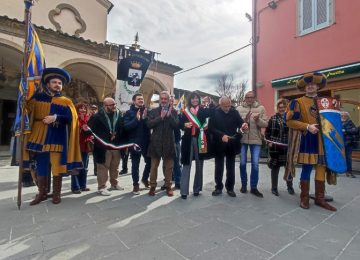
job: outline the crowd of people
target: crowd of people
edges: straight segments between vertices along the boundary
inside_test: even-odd
[[[127,157],[131,158],[131,173],[133,185],[133,194],[140,195],[140,183],[147,189],[149,196],[155,196],[157,192],[158,169],[161,159],[164,178],[164,185],[160,188],[166,191],[167,196],[173,196],[173,181],[184,201],[190,195],[191,163],[195,160],[195,172],[192,190],[194,196],[199,196],[203,188],[203,174],[204,162],[213,157],[215,161],[214,178],[215,186],[212,196],[222,195],[224,188],[230,197],[236,197],[235,186],[235,158],[240,153],[240,164],[241,194],[249,192],[260,199],[264,195],[258,190],[259,174],[259,161],[262,144],[265,139],[269,152],[268,166],[271,170],[271,193],[279,197],[278,184],[280,167],[285,167],[284,181],[286,181],[288,193],[293,195],[294,164],[301,164],[300,185],[300,208],[309,209],[310,172],[315,168],[315,204],[332,211],[337,211],[325,199],[326,166],[314,100],[319,90],[325,86],[326,78],[322,73],[305,73],[298,81],[297,86],[305,95],[288,103],[286,99],[279,99],[276,105],[276,114],[268,119],[264,107],[256,99],[255,93],[251,91],[246,93],[244,102],[235,109],[229,97],[222,96],[217,106],[207,97],[201,98],[195,91],[189,95],[185,108],[180,111],[174,110],[174,99],[168,92],[162,91],[159,96],[159,107],[150,110],[144,106],[144,97],[139,92],[132,97],[132,104],[129,110],[123,113],[117,109],[115,100],[110,97],[105,97],[102,108],[82,102],[75,105],[61,94],[62,87],[70,81],[70,76],[65,70],[57,68],[44,69],[42,80],[43,88],[35,94],[26,107],[30,115],[31,133],[26,136],[24,151],[24,169],[32,172],[39,192],[29,205],[35,205],[48,198],[48,180],[51,171],[53,178],[53,190],[52,201],[56,204],[61,202],[62,177],[71,175],[71,189],[74,194],[88,192],[87,179],[89,156],[92,152],[94,163],[94,174],[97,178],[97,191],[99,195],[110,196],[112,190],[123,190],[118,181],[120,160],[126,161],[120,174],[127,172]],[[342,118],[349,177],[353,176],[351,164],[352,147],[358,136],[358,129],[350,119],[348,113],[344,112]],[[250,185],[248,187],[247,160],[248,149],[251,157]],[[144,161],[144,168],[140,177],[140,163],[142,157]],[[223,183],[224,164],[226,171],[225,183]]]

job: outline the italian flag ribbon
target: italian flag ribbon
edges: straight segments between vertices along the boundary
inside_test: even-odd
[[[116,145],[109,143],[105,141],[99,137],[89,128],[88,128],[89,130],[96,140],[104,146],[111,149],[116,150],[120,150],[132,147],[135,149],[133,150],[140,152],[141,150],[140,146],[134,143],[130,143],[121,145]]]
[[[266,143],[270,143],[277,146],[286,147],[289,145],[287,144],[282,143],[269,140],[265,138],[264,139]]]
[[[184,111],[184,113],[188,120],[193,124],[192,131],[192,135],[195,135],[195,127],[199,128],[200,132],[199,136],[198,137],[198,143],[199,153],[207,153],[207,141],[205,131],[207,130],[208,126],[208,117],[202,125],[196,115],[192,114],[188,108],[187,107]]]

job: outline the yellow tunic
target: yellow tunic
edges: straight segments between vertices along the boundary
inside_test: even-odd
[[[315,104],[315,100],[310,97],[304,96],[302,97],[291,101],[287,108],[286,115],[286,123],[288,127],[293,129],[302,131],[300,143],[300,148],[297,162],[301,164],[310,164],[314,165],[318,164],[325,165],[325,161],[324,154],[323,145],[320,132],[316,134],[311,134],[307,129],[308,124],[318,124],[318,112]]]

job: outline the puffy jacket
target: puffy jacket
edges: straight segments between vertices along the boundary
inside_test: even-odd
[[[261,145],[262,143],[262,137],[261,128],[266,128],[268,124],[268,121],[265,108],[256,101],[253,104],[249,105],[245,102],[240,106],[237,109],[243,119],[249,126],[249,130],[244,132],[243,137],[242,135],[241,143],[250,144],[256,144]],[[256,113],[260,114],[258,122],[253,119],[253,114]]]

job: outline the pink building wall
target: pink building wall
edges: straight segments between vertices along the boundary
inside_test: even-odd
[[[334,24],[323,29],[302,36],[298,36],[298,21],[297,0],[280,0],[276,9],[266,8],[269,0],[257,0],[258,20],[257,69],[257,82],[263,83],[263,86],[258,88],[258,99],[265,107],[269,115],[274,114],[275,91],[271,85],[271,80],[290,76],[310,71],[347,64],[360,61],[360,0],[334,0],[335,8]]]

